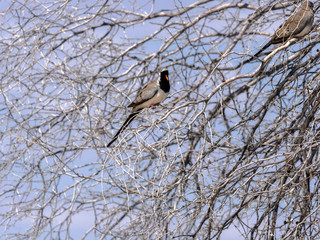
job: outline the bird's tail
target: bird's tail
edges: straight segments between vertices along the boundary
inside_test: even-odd
[[[142,109],[138,109],[138,110],[132,113],[131,113],[122,126],[114,136],[110,142],[108,143],[107,147],[110,147],[111,145],[125,129],[134,119],[137,115],[137,114],[141,112]]]
[[[272,44],[270,40],[269,42],[260,49],[254,56],[249,59],[243,62],[245,63],[242,64],[245,64],[251,61],[256,58],[257,58],[258,55],[266,49]]]

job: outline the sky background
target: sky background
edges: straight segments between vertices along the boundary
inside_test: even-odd
[[[217,198],[210,216],[215,232],[222,223],[228,224],[228,219],[244,201],[263,189],[265,184],[276,179],[273,186],[279,183],[275,175],[283,170],[284,162],[294,140],[272,151],[262,143],[255,154],[242,159],[241,150],[249,141],[251,133],[255,131],[253,143],[269,137],[268,132],[274,132],[274,138],[281,136],[304,108],[304,104],[317,84],[315,73],[319,71],[316,66],[297,69],[297,77],[286,85],[270,105],[268,101],[295,65],[289,64],[275,72],[272,67],[308,46],[317,33],[277,54],[260,75],[253,74],[259,67],[259,60],[243,66],[240,63],[263,46],[283,20],[290,15],[297,4],[271,11],[272,1],[167,1],[140,1],[39,1],[13,2],[0,1],[1,92],[0,97],[1,125],[1,138],[0,219],[3,237],[8,239],[15,236],[42,239],[61,239],[70,236],[76,239],[113,239],[112,234],[124,238],[140,232],[146,237],[160,236],[167,223],[170,231],[167,237],[195,232],[201,221],[206,215],[216,190],[228,183]],[[130,112],[127,107],[144,85],[155,79],[163,68],[169,69],[171,91],[165,102],[155,109],[145,109],[109,149],[106,145],[122,124]],[[267,207],[278,195],[276,188],[272,189],[258,201],[248,204],[221,234],[220,239],[245,239],[251,226],[257,223]],[[279,204],[282,210],[277,223],[282,224],[285,218],[298,218],[299,212],[289,214],[293,199],[289,197]],[[264,106],[268,111],[266,118],[256,119],[254,114],[263,112]],[[224,100],[233,93],[235,97],[229,103]],[[316,53],[314,49],[306,54],[306,59]],[[209,225],[206,220],[201,235]],[[259,6],[266,12],[258,15]],[[224,107],[214,112],[221,102]],[[112,229],[118,219],[123,219]],[[319,180],[313,179],[315,187]],[[299,195],[301,190],[291,193]],[[289,119],[280,118],[287,114]]]

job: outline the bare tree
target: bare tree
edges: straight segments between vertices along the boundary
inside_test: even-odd
[[[318,34],[319,20],[315,12],[314,30],[307,36],[280,49],[281,44],[275,46],[253,61],[245,62],[265,44],[278,26],[301,5],[298,1],[184,1],[51,1],[15,1],[1,4],[1,85],[0,108],[1,112],[0,215],[2,239],[236,239],[316,239],[319,232],[319,149],[320,139],[319,108],[320,100]],[[121,135],[111,148],[106,148],[107,144],[129,114],[127,106],[141,87],[157,77],[159,72],[165,68],[169,69],[171,88],[169,98],[156,109],[145,109]],[[315,1],[316,10],[320,5]]]

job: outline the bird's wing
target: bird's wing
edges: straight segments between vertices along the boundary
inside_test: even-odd
[[[313,20],[312,22],[313,17],[312,10],[307,9],[301,9],[301,10],[289,17],[276,31],[273,37],[274,42],[272,43],[277,43],[277,41],[283,42],[284,41],[293,36],[293,37],[297,35],[303,31],[306,27],[311,24],[312,25]]]
[[[149,100],[156,95],[159,89],[158,82],[159,81],[155,80],[147,85],[141,90],[138,93],[135,99],[129,106],[130,107],[134,107],[143,103]]]

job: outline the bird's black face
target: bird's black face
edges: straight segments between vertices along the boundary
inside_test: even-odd
[[[169,81],[169,76],[168,78],[169,75],[168,70],[164,70],[166,71],[162,71],[161,74],[161,80],[165,80]]]
[[[170,88],[169,79],[169,75],[168,70],[165,70],[161,72],[160,76],[160,80],[159,85],[160,83],[160,88],[165,92],[167,92],[165,93],[169,92]]]

